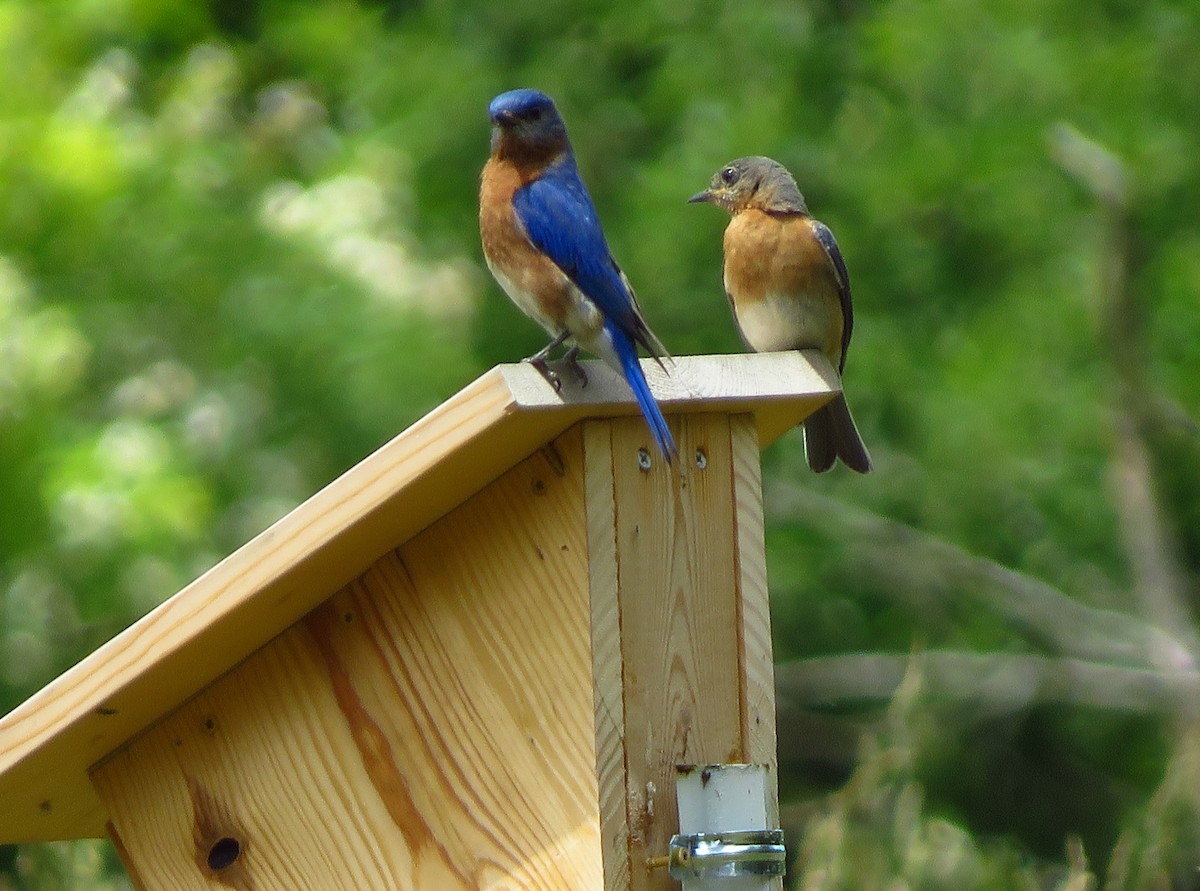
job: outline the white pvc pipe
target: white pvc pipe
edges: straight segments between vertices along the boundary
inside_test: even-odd
[[[775,828],[768,823],[768,769],[762,765],[729,764],[680,768],[677,772],[676,787],[681,835],[750,830],[763,830]],[[737,878],[706,879],[689,878],[682,881],[684,891],[772,891],[781,887],[779,877],[744,876]]]

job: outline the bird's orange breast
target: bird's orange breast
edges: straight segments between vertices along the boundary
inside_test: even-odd
[[[480,203],[480,228],[483,250],[487,264],[505,291],[518,307],[550,332],[556,334],[565,327],[571,284],[566,274],[531,243],[513,207],[512,199],[517,190],[525,184],[527,178],[515,164],[493,158],[485,165],[481,178]]]
[[[844,322],[837,279],[832,263],[811,228],[811,218],[799,214],[775,215],[752,209],[735,214],[724,234],[724,283],[744,339],[756,351],[819,348],[837,368],[841,358],[841,344]]]

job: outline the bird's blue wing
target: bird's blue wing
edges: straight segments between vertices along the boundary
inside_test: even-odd
[[[634,299],[610,253],[593,203],[579,175],[573,159],[569,156],[547,168],[542,176],[518,190],[512,199],[514,207],[532,243],[553,261],[605,315],[638,341],[644,324],[638,315]]]
[[[812,219],[811,227],[814,234],[821,245],[834,269],[844,321],[843,327],[839,373],[843,371],[853,326],[853,311],[849,275],[844,260],[832,231],[821,222]]]
[[[655,356],[664,351],[641,317],[633,292],[611,254],[602,231],[594,205],[579,175],[572,158],[568,156],[545,170],[541,177],[518,190],[513,197],[514,208],[532,243],[555,263],[602,312],[616,358],[658,445],[669,462],[678,454],[669,427],[650,389],[637,358],[636,344],[640,344]]]

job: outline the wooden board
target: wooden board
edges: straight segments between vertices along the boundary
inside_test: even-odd
[[[572,380],[558,394],[528,365],[504,366],[491,370],[3,718],[0,727],[0,843],[104,835],[106,816],[86,776],[89,767],[222,675],[357,576],[379,556],[407,540],[578,421],[588,417],[631,416],[630,431],[638,425],[636,406],[623,383],[599,363],[585,363],[591,382],[581,391]],[[806,417],[838,391],[836,375],[819,355],[811,352],[678,358],[668,378],[649,360],[643,365],[668,415],[708,411],[752,414],[760,442],[765,445]]]
[[[697,414],[675,419],[672,424],[680,450],[679,468],[670,468],[645,448],[646,435],[632,419],[585,424],[585,448],[597,713],[597,763],[607,891],[665,891],[675,886],[665,870],[649,870],[647,860],[666,855],[669,839],[678,829],[674,784],[675,765],[754,761],[775,770],[770,644],[757,439],[752,421],[746,416]]]
[[[112,815],[113,831],[147,891],[187,891],[226,887],[244,891],[355,891],[377,889],[457,891],[501,887],[525,891],[598,890],[602,883],[594,740],[581,436],[575,429],[369,569],[295,626],[166,719],[100,765],[93,779]],[[212,869],[208,857],[224,852],[239,855],[225,868]]]
[[[730,425],[736,530],[736,580],[740,596],[737,633],[740,644],[741,715],[745,762],[776,767],[776,712],[769,593],[765,554],[765,535],[760,456],[757,432],[749,415],[731,417]],[[769,802],[770,820],[778,817],[777,785],[777,781],[767,786],[776,796]]]

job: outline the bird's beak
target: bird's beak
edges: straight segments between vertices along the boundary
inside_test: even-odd
[[[688,199],[686,203],[701,203],[708,202],[713,198],[711,191],[706,189],[706,190],[700,192]]]

